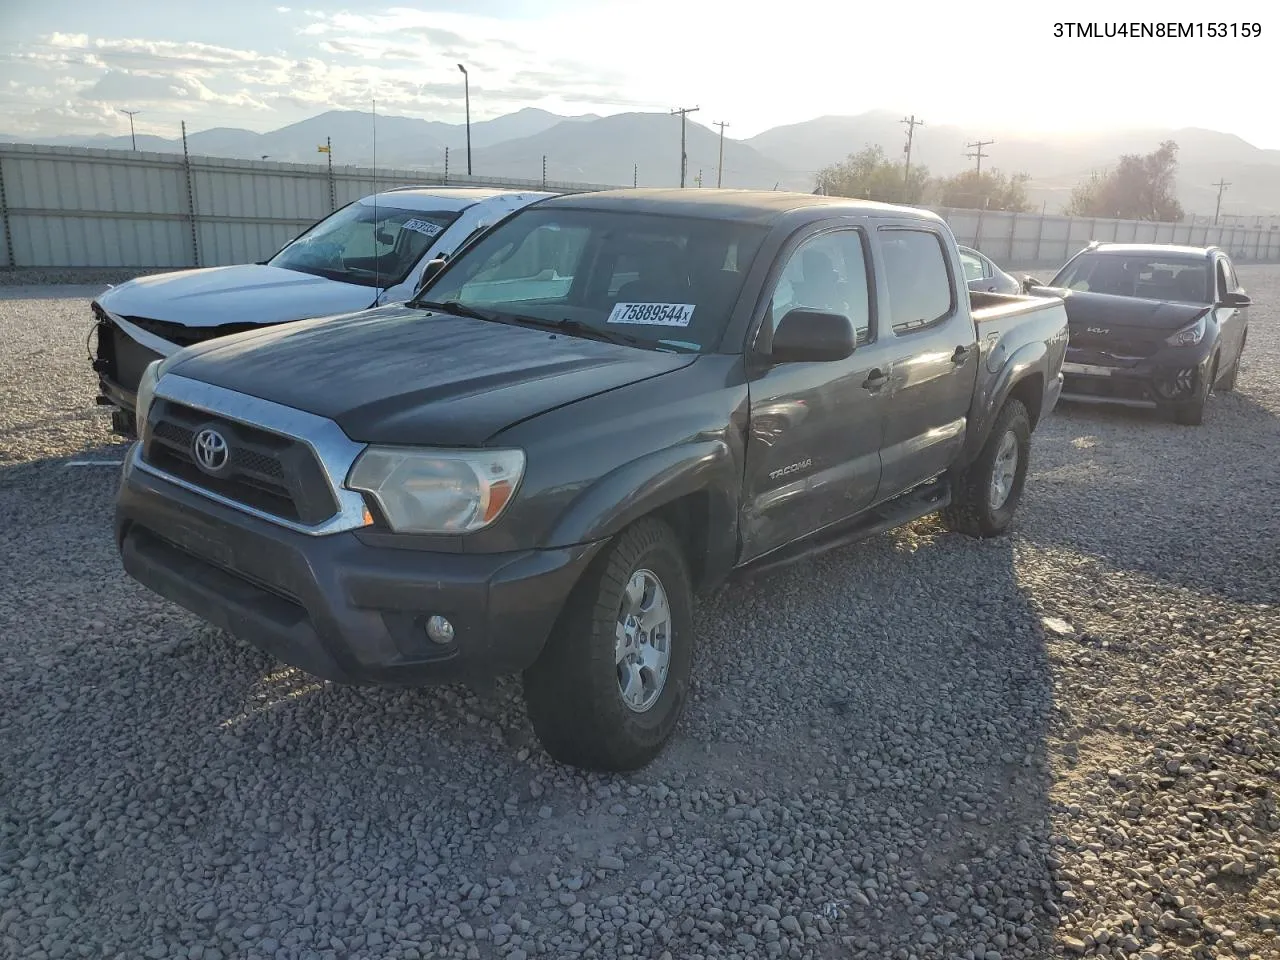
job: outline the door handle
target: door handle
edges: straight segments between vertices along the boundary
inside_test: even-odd
[[[951,357],[951,361],[957,365],[963,363],[970,353],[971,348],[962,345],[958,346]]]
[[[864,388],[874,391],[879,389],[885,385],[889,380],[889,376],[880,369],[876,368],[870,371],[867,377],[862,384]]]

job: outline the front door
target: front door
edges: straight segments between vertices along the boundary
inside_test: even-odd
[[[845,314],[853,321],[859,339],[853,355],[838,362],[759,364],[749,384],[751,416],[741,521],[743,560],[749,560],[863,510],[875,500],[880,480],[880,451],[887,375],[886,361],[894,348],[882,342],[877,322],[868,235],[862,228],[851,226],[813,232],[792,247],[773,283],[772,294],[753,350],[766,351],[773,330],[788,310],[801,307]]]
[[[1219,256],[1215,273],[1215,314],[1221,333],[1222,345],[1219,357],[1218,375],[1223,376],[1239,357],[1246,327],[1247,307],[1223,306],[1228,294],[1242,292],[1235,271],[1226,257]]]
[[[879,227],[877,249],[882,260],[885,297],[883,337],[893,370],[882,455],[880,499],[891,497],[944,472],[955,460],[966,439],[967,420],[977,376],[978,352],[972,316],[959,297],[969,295],[966,286],[953,277],[947,244],[939,229],[925,225]]]

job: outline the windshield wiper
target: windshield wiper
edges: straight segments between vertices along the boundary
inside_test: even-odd
[[[442,302],[415,300],[408,305],[444,312],[456,316],[514,325],[529,326],[620,345],[671,349],[675,345],[664,341],[654,341],[600,328],[572,319],[551,320],[525,315],[495,311],[483,311],[452,300]]]
[[[420,300],[409,301],[408,305],[443,312],[455,316],[487,321],[503,321],[502,317],[463,304],[455,300],[440,302]]]
[[[538,321],[541,325],[576,335],[621,345],[635,346],[651,342],[626,334],[597,328],[579,321],[570,319],[563,319],[556,321]]]

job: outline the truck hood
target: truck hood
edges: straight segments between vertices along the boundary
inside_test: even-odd
[[[233,335],[190,347],[175,356],[165,371],[330,418],[356,442],[475,446],[515,423],[575,401],[688,366],[697,356],[649,351],[505,324],[450,316],[402,306],[391,306],[340,317],[312,320]]]
[[[372,287],[346,283],[291,270],[256,264],[246,264],[179,271],[137,278],[107,290],[97,301],[106,309],[124,318],[137,317],[199,328],[245,323],[269,325],[360,310],[371,306],[379,291]]]

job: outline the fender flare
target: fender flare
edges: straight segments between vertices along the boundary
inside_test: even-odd
[[[741,479],[732,450],[723,439],[698,439],[645,454],[616,468],[583,490],[557,519],[547,542],[552,545],[566,545],[610,539],[633,522],[693,493],[706,497],[706,516],[696,520],[705,523],[706,543],[705,555],[690,557],[691,566],[705,575],[698,579],[715,579],[729,571],[735,561],[737,545],[738,495]],[[691,531],[677,530],[683,537]]]
[[[1048,348],[1045,343],[1037,341],[1018,348],[1005,360],[990,389],[980,401],[982,405],[977,411],[979,428],[971,432],[959,465],[966,466],[976,458],[989,436],[998,414],[1015,388],[1029,377],[1037,374],[1047,378]]]

